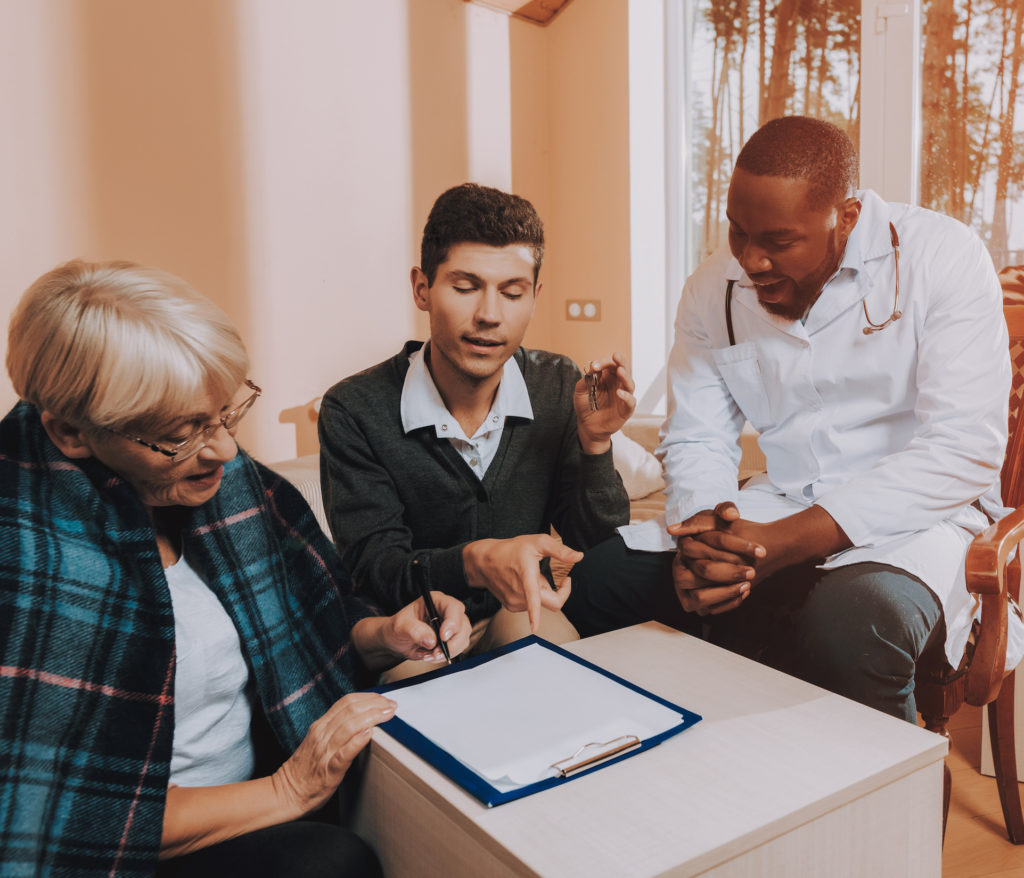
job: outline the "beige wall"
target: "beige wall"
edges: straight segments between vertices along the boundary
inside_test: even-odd
[[[23,289],[39,274],[67,258],[125,258],[155,264],[181,275],[222,304],[248,338],[250,329],[243,194],[239,169],[240,124],[237,49],[230,4],[188,0],[179,3],[71,2],[1,0],[0,5],[0,106],[5,123],[0,138],[0,238],[6,251],[0,262],[0,309],[6,318]],[[0,398],[5,410],[14,400],[13,390],[3,381]],[[0,344],[6,356],[6,332]]]
[[[535,202],[545,222],[547,246],[542,296],[546,301],[527,343],[572,355],[578,363],[618,351],[630,357],[629,252],[628,8],[627,0],[585,0],[570,4],[546,29],[524,24],[513,30],[513,85],[513,184],[518,191],[538,190]],[[598,322],[567,321],[564,301],[573,298],[600,299],[603,318]]]
[[[246,446],[268,461],[296,454],[296,413],[335,380],[390,355],[408,337],[422,337],[426,327],[409,299],[408,278],[425,215],[438,192],[465,179],[512,187],[535,201],[547,224],[550,254],[542,276],[546,289],[527,343],[562,350],[581,360],[629,344],[625,0],[588,0],[573,4],[547,29],[523,24],[457,0],[82,0],[0,0],[0,311],[4,325],[20,293],[36,276],[66,258],[130,258],[175,271],[218,302],[240,326],[253,356],[253,376],[267,392],[240,435]],[[570,295],[602,298],[604,321],[598,324],[566,324],[563,300]],[[5,378],[0,383],[0,408],[9,408],[15,396]],[[312,425],[306,421],[299,451],[308,451]]]

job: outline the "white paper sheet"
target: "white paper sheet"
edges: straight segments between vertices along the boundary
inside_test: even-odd
[[[386,693],[398,703],[397,716],[504,792],[557,775],[551,764],[570,757],[581,747],[631,734],[643,740],[675,727],[683,720],[679,713],[541,645],[531,644],[470,669]]]

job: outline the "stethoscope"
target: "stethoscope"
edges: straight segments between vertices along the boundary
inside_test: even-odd
[[[899,238],[894,225],[891,221],[889,225],[894,255],[895,269],[895,288],[893,310],[888,319],[881,323],[874,323],[869,316],[866,304],[866,299],[862,301],[863,312],[868,325],[862,328],[863,334],[868,335],[881,331],[902,317],[902,312],[898,309],[899,291]],[[732,318],[732,294],[735,280],[729,280],[726,292],[725,312],[729,342],[731,346],[736,344]]]

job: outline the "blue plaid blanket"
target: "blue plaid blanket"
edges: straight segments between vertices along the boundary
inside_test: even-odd
[[[156,866],[173,737],[174,625],[169,592],[148,515],[130,486],[95,460],[70,461],[47,439],[35,407],[20,402],[0,423],[0,875],[151,876]],[[182,538],[186,556],[225,606],[237,628],[263,710],[283,749],[292,752],[316,718],[351,688],[356,668],[348,639],[352,624],[375,609],[353,596],[351,582],[304,500],[288,483],[241,452],[225,469],[222,486],[213,500],[190,513]]]

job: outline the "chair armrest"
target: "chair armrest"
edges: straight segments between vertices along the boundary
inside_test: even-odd
[[[968,674],[966,700],[970,704],[978,706],[990,703],[998,696],[1005,674],[1009,606],[1008,597],[1018,597],[1020,576],[1019,554],[1013,554],[1024,539],[1024,506],[987,528],[976,537],[969,548],[965,562],[965,577],[968,592],[981,596],[982,609],[975,650]]]
[[[1008,558],[1024,538],[1024,505],[989,527],[973,540],[966,557],[965,568],[968,591],[975,594],[1006,594],[1005,572]]]

